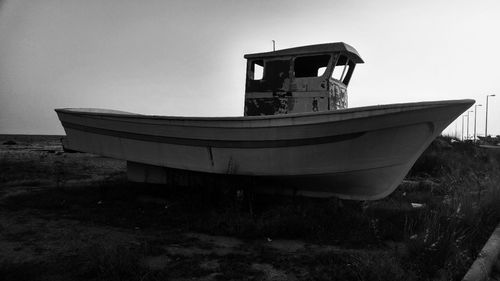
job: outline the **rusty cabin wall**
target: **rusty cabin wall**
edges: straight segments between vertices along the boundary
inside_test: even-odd
[[[270,115],[333,110],[347,107],[347,90],[345,85],[331,78],[334,66],[340,54],[332,54],[323,75],[316,77],[295,77],[294,72],[294,60],[300,57],[304,58],[308,56],[285,57],[266,59],[248,60],[247,67],[245,104],[245,116]],[[255,60],[262,64],[265,70],[261,80],[256,80],[252,79],[254,75]]]
[[[328,96],[329,94],[329,110],[333,110],[347,108],[348,106],[348,99],[347,90],[345,86],[341,86],[339,82],[335,81],[335,79],[331,78],[329,80]]]
[[[347,86],[349,83],[355,68],[356,64],[345,55],[339,54],[336,58],[335,64],[339,67],[342,67],[343,64],[347,68],[342,71],[343,77],[341,77],[342,81],[337,80],[333,78],[333,72],[329,79],[329,104],[330,110],[342,109],[348,107],[348,103]]]

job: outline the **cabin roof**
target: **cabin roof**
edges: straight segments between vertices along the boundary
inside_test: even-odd
[[[311,45],[291,48],[268,52],[249,54],[244,55],[244,58],[248,59],[257,58],[263,58],[285,56],[295,55],[316,54],[338,52],[343,52],[348,54],[350,58],[356,63],[362,63],[364,62],[361,58],[358,52],[351,46],[345,43],[341,42],[334,42],[336,43],[331,43]]]

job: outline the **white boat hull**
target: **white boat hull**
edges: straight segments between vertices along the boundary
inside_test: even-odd
[[[315,197],[336,196],[340,198],[360,200],[373,200],[382,198],[393,192],[418,158],[436,136],[457,117],[473,104],[473,100],[448,101],[399,104],[348,109],[327,112],[255,117],[195,118],[150,116],[100,110],[76,109],[62,109],[56,110],[66,132],[65,148],[73,150],[87,152],[148,165],[211,174],[220,174],[238,176],[249,176],[268,180],[291,192]]]

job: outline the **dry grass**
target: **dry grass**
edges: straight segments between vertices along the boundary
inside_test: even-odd
[[[14,152],[4,152],[0,161],[0,183],[6,188],[0,188],[0,194],[17,186],[31,187],[42,186],[46,187],[4,197],[0,203],[0,209],[6,215],[26,212],[49,218],[63,218],[100,228],[134,229],[143,235],[161,230],[163,239],[147,238],[145,242],[135,246],[98,242],[85,244],[72,256],[62,261],[55,259],[33,266],[35,273],[25,270],[30,267],[28,263],[0,263],[0,273],[9,280],[36,279],[58,271],[54,267],[57,262],[65,263],[69,270],[65,273],[73,279],[108,280],[159,280],[181,278],[204,278],[210,276],[211,280],[264,280],[266,275],[257,269],[256,263],[270,266],[278,271],[289,272],[301,280],[426,280],[437,278],[459,281],[500,219],[500,153],[479,149],[471,144],[455,142],[448,138],[439,138],[420,158],[408,176],[414,184],[404,184],[388,198],[374,202],[353,202],[334,199],[324,200],[270,196],[247,193],[243,196],[231,187],[208,189],[169,187],[128,183],[125,179],[123,164],[80,154],[66,155]],[[190,241],[179,240],[179,234],[195,232],[236,237],[247,241],[242,253],[218,256],[199,254],[190,257],[168,256],[170,262],[162,270],[151,270],[141,263],[146,257],[165,255],[161,245],[176,243],[192,246]],[[318,245],[334,245],[342,250],[292,253],[276,252],[251,241],[265,241],[269,239],[295,239]],[[210,269],[199,266],[208,259],[216,259],[218,266]],[[411,202],[425,204],[423,209],[411,209]],[[26,242],[28,235],[15,238]],[[195,247],[211,248],[197,243]],[[2,239],[14,240],[5,234]]]

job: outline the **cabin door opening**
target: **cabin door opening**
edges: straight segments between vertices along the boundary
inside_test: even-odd
[[[278,59],[274,60],[270,60],[266,62],[266,71],[264,77],[268,85],[266,86],[272,91],[273,115],[278,114],[285,114],[289,113],[289,96],[291,96],[290,87],[290,59]]]

